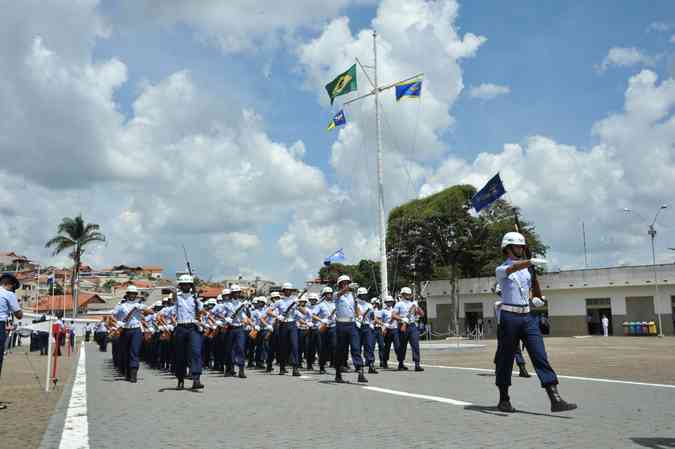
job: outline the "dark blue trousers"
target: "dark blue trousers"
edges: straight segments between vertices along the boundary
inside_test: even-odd
[[[408,342],[410,344],[412,352],[412,358],[415,365],[420,363],[419,335],[419,331],[416,324],[411,323],[408,324],[406,332],[402,332],[398,329],[399,341],[399,350],[397,356],[400,363],[404,362],[406,355]]]
[[[231,348],[231,359],[236,366],[240,367],[244,367],[246,359],[245,353],[246,343],[248,335],[243,325],[238,327],[233,327],[230,332],[232,341]]]
[[[498,330],[499,343],[496,358],[496,386],[510,386],[514,359],[520,341],[523,341],[542,386],[557,385],[558,381],[556,374],[548,362],[542,335],[539,329],[538,317],[530,314],[518,314],[502,310]]]
[[[354,322],[349,322],[345,323],[341,322],[337,322],[336,327],[337,342],[336,355],[336,367],[342,367],[347,363],[346,356],[348,348],[351,352],[352,361],[355,369],[357,369],[363,366],[363,362],[360,351],[361,346],[359,333]]]
[[[378,356],[381,366],[385,360],[384,356],[385,352],[385,341],[383,333],[381,328],[377,327],[373,331],[375,343],[377,344],[378,352]]]
[[[297,326],[295,322],[290,322],[288,323],[280,323],[279,328],[279,363],[281,368],[285,368],[289,362],[292,367],[299,367],[299,343]]]
[[[7,336],[5,326],[6,326],[6,322],[4,321],[0,321],[0,373],[1,375],[4,357],[5,347],[5,343]]]
[[[317,353],[320,353],[320,345],[319,332],[317,328],[313,328],[308,330],[306,336],[305,357],[306,360],[309,365],[313,365],[315,362]]]
[[[393,329],[387,329],[384,339],[385,346],[383,358],[385,363],[388,363],[390,356],[391,348],[393,344],[394,349],[394,353],[398,356],[400,341],[398,327]]]
[[[233,359],[232,355],[233,341],[233,331],[231,327],[226,331],[224,333],[223,340],[224,362],[226,370],[233,370]]]
[[[336,327],[330,327],[326,332],[320,333],[320,337],[319,364],[322,369],[325,367],[326,363],[333,363],[335,366],[335,352],[337,345]]]
[[[360,343],[363,350],[363,354],[366,366],[371,366],[374,362],[375,331],[368,326],[368,325],[363,324],[359,330],[360,332]]]
[[[127,365],[127,369],[138,368],[140,364],[140,353],[143,340],[143,334],[140,328],[136,328],[132,329],[126,329],[123,331],[123,335],[125,346],[125,350]]]
[[[270,349],[270,331],[266,329],[261,329],[258,334],[256,341],[255,351],[255,355],[254,357],[256,364],[264,364],[267,359],[267,355]]]
[[[174,333],[174,340],[176,355],[176,369],[175,367],[176,377],[180,380],[185,379],[188,361],[190,361],[191,374],[193,379],[198,378],[202,372],[201,349],[201,335],[194,324],[176,326]]]

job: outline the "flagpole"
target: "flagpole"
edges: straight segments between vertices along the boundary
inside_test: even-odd
[[[386,229],[384,203],[383,172],[383,156],[381,136],[381,123],[379,107],[379,94],[380,90],[378,84],[377,38],[377,32],[373,29],[374,78],[374,82],[375,86],[374,91],[375,104],[376,124],[377,158],[378,199],[379,219],[379,243],[381,266],[380,265],[381,279],[381,298],[383,304],[388,294],[387,260],[386,247]]]

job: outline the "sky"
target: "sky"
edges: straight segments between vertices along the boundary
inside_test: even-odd
[[[672,184],[675,172],[675,2],[651,1],[649,9],[629,1],[574,2],[417,0],[253,1],[51,0],[4,1],[0,21],[0,207],[0,249],[15,251],[46,264],[66,264],[66,256],[53,256],[44,246],[63,217],[82,214],[86,222],[98,223],[108,242],[88,249],[84,260],[98,269],[120,263],[163,265],[168,275],[184,268],[182,245],[187,247],[193,267],[202,278],[215,280],[238,275],[301,283],[315,275],[325,257],[343,247],[347,264],[378,257],[374,102],[370,99],[344,107],[348,125],[329,132],[325,127],[344,101],[369,91],[364,75],[358,72],[359,91],[339,98],[332,107],[323,86],[358,60],[372,67],[372,31],[378,31],[378,79],[385,84],[424,72],[422,98],[396,103],[391,90],[381,95],[386,209],[463,182],[479,187],[499,171],[508,192],[507,199],[520,207],[550,248],[548,256],[552,270],[584,267],[582,221],[585,227],[590,267],[651,263],[647,227],[661,204],[671,204],[656,220],[656,262],[671,263],[675,254],[675,206]]]

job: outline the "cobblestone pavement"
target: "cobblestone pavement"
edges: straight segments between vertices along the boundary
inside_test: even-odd
[[[355,383],[355,373],[346,376],[353,383],[346,385],[333,384],[332,377],[309,373],[300,378],[250,371],[248,380],[227,379],[212,374],[204,375],[205,391],[174,391],[175,378],[142,368],[139,384],[130,384],[113,377],[108,355],[89,348],[87,352],[87,375],[89,442],[91,448],[327,448],[342,447],[403,448],[455,448],[621,448],[628,447],[675,448],[675,388],[566,379],[561,380],[560,390],[564,397],[581,405],[578,410],[555,415],[550,413],[548,400],[537,379],[514,378],[512,401],[521,412],[510,415],[495,411],[497,393],[491,372],[449,368],[429,368],[423,373],[386,371],[368,377],[370,381],[365,387]],[[58,447],[58,423],[52,422],[44,448]],[[440,355],[431,350],[423,350],[423,361],[435,360]],[[453,354],[444,353],[451,361]]]
[[[70,382],[72,367],[77,359],[76,354],[69,357],[63,357],[59,358],[58,373],[59,381],[55,389],[46,394],[44,390],[44,380],[46,373],[47,356],[40,356],[39,352],[27,353],[28,339],[24,339],[24,346],[13,348],[11,353],[5,356],[0,383],[0,401],[7,403],[9,408],[0,411],[0,448],[25,449],[33,449],[38,447],[50,418],[54,413],[60,398]]]

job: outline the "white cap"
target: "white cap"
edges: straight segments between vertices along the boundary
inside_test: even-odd
[[[282,285],[282,290],[293,290],[293,284],[289,282],[287,282]]]
[[[126,290],[126,293],[138,293],[138,288],[134,285],[132,284],[128,286]]]
[[[216,300],[219,301],[223,299],[221,294],[219,294],[218,296],[217,294]]]
[[[305,295],[301,296],[301,297],[297,299],[297,302],[307,302],[308,300],[307,296]]]
[[[379,304],[380,302],[380,301],[377,297],[373,297],[371,300],[371,304]]]
[[[163,301],[159,300],[154,303],[153,303],[152,307],[154,308],[155,307],[160,307],[162,306],[162,302]]]
[[[178,284],[194,284],[194,280],[192,276],[188,274],[184,274],[178,277]]]
[[[222,290],[221,294],[223,297],[226,296],[230,295],[231,293],[230,289],[226,288]]]
[[[205,302],[205,305],[216,305],[217,303],[217,301],[213,298],[210,299]]]
[[[309,293],[308,297],[310,301],[311,300],[318,300],[319,298],[318,294],[316,293]]]
[[[280,297],[280,293],[277,291],[275,291],[270,294],[271,299],[272,298],[278,298]]]
[[[259,296],[254,299],[254,302],[261,303],[266,303],[266,298],[263,296]]]
[[[230,292],[232,293],[241,292],[241,287],[237,284],[232,284],[230,287]]]
[[[333,293],[333,289],[330,287],[324,287],[321,292],[321,295],[327,294],[325,293],[331,294]]]
[[[350,282],[351,280],[351,278],[347,275],[342,275],[337,279],[337,283],[338,287],[342,282]]]
[[[391,295],[387,295],[387,297],[386,297],[384,302],[386,303],[387,302],[395,302],[395,300]]]
[[[357,291],[357,296],[363,295],[367,295],[368,294],[368,290],[364,287],[359,287]]]
[[[526,245],[525,239],[523,235],[517,232],[507,232],[503,237],[501,245],[502,250],[510,245]]]
[[[400,290],[400,294],[405,294],[412,295],[412,290],[408,287],[404,287]]]

